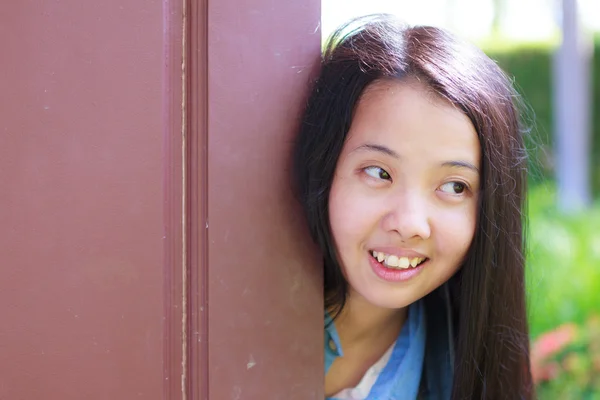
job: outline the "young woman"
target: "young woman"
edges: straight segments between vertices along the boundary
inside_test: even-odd
[[[353,20],[333,34],[323,55],[321,69],[304,114],[294,156],[295,183],[314,239],[324,254],[325,316],[325,392],[328,399],[528,399],[533,397],[529,360],[529,343],[525,303],[523,213],[526,177],[526,156],[515,93],[503,71],[481,51],[434,27],[405,27],[391,16],[381,15]]]

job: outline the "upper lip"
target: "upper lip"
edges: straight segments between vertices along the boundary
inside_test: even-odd
[[[427,256],[419,252],[409,249],[404,249],[393,247],[375,247],[370,250],[373,251],[380,252],[389,255],[395,255],[400,258],[400,257],[413,258],[428,258]]]

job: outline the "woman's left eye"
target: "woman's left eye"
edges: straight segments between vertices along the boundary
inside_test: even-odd
[[[388,180],[392,179],[388,172],[383,169],[379,167],[373,166],[371,166],[364,169],[364,172],[369,176],[376,179]]]
[[[461,194],[465,191],[467,187],[464,183],[458,182],[448,182],[440,187],[440,190],[446,193],[452,194],[455,195]]]

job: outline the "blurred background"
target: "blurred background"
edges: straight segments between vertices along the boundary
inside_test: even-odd
[[[600,50],[600,0],[322,0],[322,31],[324,40],[339,25],[353,17],[381,12],[396,14],[410,25],[430,25],[445,28],[478,45],[511,76],[527,107],[524,111],[526,125],[529,129],[528,144],[531,160],[527,216],[527,275],[528,311],[532,344],[532,367],[540,399],[600,399],[600,113],[595,112],[600,100],[600,62],[594,62]]]

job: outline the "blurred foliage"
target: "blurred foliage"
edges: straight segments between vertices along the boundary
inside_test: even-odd
[[[552,80],[553,56],[556,49],[556,40],[546,43],[514,44],[497,40],[480,43],[485,52],[503,68],[509,76],[514,78],[515,86],[522,96],[528,109],[525,114],[527,125],[532,128],[532,134],[528,142],[528,146],[531,150],[532,159],[537,161],[533,168],[531,176],[534,182],[542,181],[553,176],[554,164],[552,153],[553,119]],[[592,107],[592,152],[591,158],[592,178],[592,185],[596,198],[600,193],[600,113],[593,111],[598,107]],[[595,61],[592,68],[593,94],[593,104],[600,104],[600,61],[597,61],[600,53],[600,38],[595,38],[594,47]]]
[[[594,314],[582,325],[567,324],[545,334],[534,343],[532,349],[532,366],[533,374],[537,384],[537,394],[540,399],[600,399],[600,315]]]
[[[527,279],[528,310],[531,334],[533,339],[532,354],[532,367],[537,378],[539,399],[600,399],[600,306],[600,200],[591,209],[576,215],[563,215],[556,208],[556,192],[553,184],[548,182],[535,185],[529,191],[528,210]]]
[[[600,202],[596,203],[592,208],[578,214],[565,215],[556,210],[556,191],[553,183],[535,185],[529,191],[528,209],[529,219],[528,229],[527,280],[527,288],[529,299],[529,316],[531,328],[531,335],[535,337],[560,325],[567,322],[583,323],[589,315],[600,307]]]

